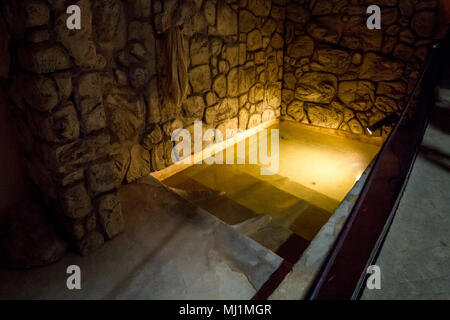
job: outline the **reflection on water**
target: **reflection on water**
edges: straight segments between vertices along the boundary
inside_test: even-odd
[[[312,240],[359,178],[362,173],[379,150],[378,146],[339,136],[331,135],[310,129],[298,123],[283,121],[268,129],[269,143],[271,129],[279,129],[279,168],[277,174],[262,176],[259,165],[249,164],[249,154],[258,152],[257,148],[249,148],[247,138],[245,159],[240,159],[244,164],[206,164],[194,165],[185,170],[174,175],[163,182],[181,195],[249,236],[269,248],[275,251],[293,234],[308,242]],[[235,161],[238,156],[237,147],[233,145]]]

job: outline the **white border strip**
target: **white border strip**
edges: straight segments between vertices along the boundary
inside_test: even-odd
[[[246,139],[251,136],[280,122],[279,118],[274,120],[268,121],[257,126],[247,130],[239,133],[233,137],[216,144],[212,144],[207,147],[201,151],[191,155],[191,160],[189,164],[183,163],[185,159],[184,159],[178,163],[173,164],[159,171],[153,172],[149,174],[157,179],[161,181],[177,173],[186,169],[194,164],[194,158],[197,159],[202,158],[200,159],[204,160],[203,152],[207,151],[208,157],[212,156],[216,153],[220,152]]]

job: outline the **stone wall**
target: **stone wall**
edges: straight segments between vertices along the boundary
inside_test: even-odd
[[[298,121],[316,126],[337,129],[351,132],[355,134],[371,134],[365,129],[391,113],[402,111],[415,84],[429,52],[435,19],[435,11],[440,2],[433,0],[330,0],[300,1],[288,0],[285,26],[286,30],[286,42],[283,90],[282,118]],[[382,30],[369,30],[366,26],[367,6],[377,4],[382,8],[381,14]],[[391,126],[373,132],[375,136],[386,135],[390,132]]]
[[[83,28],[78,32],[69,31],[66,27],[66,8],[63,1],[48,1],[35,0],[25,1],[9,0],[2,3],[2,13],[12,38],[10,46],[13,62],[10,72],[9,97],[20,133],[20,141],[31,179],[39,187],[48,203],[56,210],[55,218],[65,230],[74,249],[84,255],[102,245],[105,239],[111,238],[123,230],[123,219],[120,204],[116,194],[117,180],[114,174],[114,163],[111,157],[110,135],[106,127],[106,116],[102,87],[99,80],[107,62],[107,56],[100,54],[103,49],[98,35],[93,27],[93,13],[100,4],[94,5],[88,0],[82,0],[78,2],[82,10]],[[102,26],[105,21],[100,19],[98,26]]]
[[[151,172],[160,170],[172,164],[171,155],[173,144],[170,137],[176,129],[184,128],[193,133],[193,121],[202,121],[204,131],[210,128],[217,128],[225,135],[225,129],[247,129],[269,120],[277,118],[280,114],[284,36],[284,1],[253,0],[247,1],[227,1],[221,0],[187,1],[174,0],[152,1],[152,6],[147,6],[148,1],[135,1],[121,2],[117,0],[112,2],[126,7],[126,45],[118,51],[109,65],[109,71],[103,74],[107,123],[112,135],[113,155],[118,182],[131,182]]]

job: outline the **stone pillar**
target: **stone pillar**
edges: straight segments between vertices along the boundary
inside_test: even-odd
[[[117,183],[111,158],[110,134],[106,129],[106,121],[100,73],[105,66],[105,58],[97,54],[92,25],[93,18],[90,0],[83,0],[76,2],[82,8],[82,30],[68,30],[66,26],[66,8],[61,1],[26,0],[14,1],[3,2],[2,11],[15,42],[16,48],[10,94],[10,98],[16,106],[16,113],[22,121],[21,132],[25,138],[23,144],[26,154],[30,177],[43,194],[48,203],[55,209],[57,219],[66,232],[74,250],[82,254],[87,254],[102,245],[105,239],[111,239],[123,230],[124,224],[121,208],[117,195]]]

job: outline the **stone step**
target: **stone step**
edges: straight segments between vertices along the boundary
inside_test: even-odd
[[[292,231],[285,227],[274,223],[271,216],[262,214],[258,214],[234,201],[230,199],[223,193],[209,189],[195,180],[184,176],[181,183],[176,185],[176,187],[172,187],[173,179],[168,183],[164,181],[170,189],[185,199],[200,207],[234,228],[238,232],[249,237],[275,253],[293,234]]]
[[[247,173],[236,166],[222,166],[199,167],[184,171],[164,181],[166,185],[172,187],[174,191],[227,223],[243,230],[246,235],[275,252],[289,237],[295,234],[307,241],[311,241],[322,226],[328,219],[332,212],[316,206],[292,194],[279,189],[280,185],[287,188],[291,185],[297,188],[293,191],[298,194],[301,186],[282,177],[273,177],[272,181],[278,181],[275,187],[269,182]],[[333,208],[337,205],[335,200],[330,199],[323,195],[314,195],[315,191],[302,187],[308,191],[308,197],[317,201],[323,199],[328,202],[327,206]]]
[[[226,191],[221,191],[215,190],[185,175],[176,174],[178,175],[169,178],[163,181],[165,185],[185,199],[204,209],[217,217],[229,225],[236,225],[253,218],[261,216],[253,211],[239,204],[227,197]]]
[[[267,182],[278,189],[295,197],[304,200],[313,205],[328,211],[333,212],[339,206],[340,202],[319,192],[307,187],[284,176],[278,174],[270,175],[260,175],[260,166],[243,165],[245,166],[237,166],[236,169],[259,180]]]

